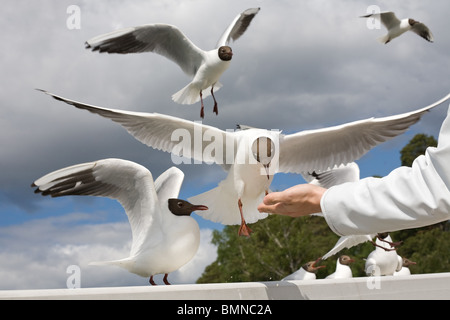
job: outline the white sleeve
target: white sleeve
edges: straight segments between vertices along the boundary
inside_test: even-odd
[[[411,167],[402,167],[395,170],[385,178],[367,178],[355,183],[349,183],[333,187],[327,190],[321,200],[321,208],[327,223],[334,232],[341,235],[372,234],[376,233],[421,227],[438,223],[450,219],[450,112],[441,129],[437,148],[428,148],[426,154],[417,158]]]

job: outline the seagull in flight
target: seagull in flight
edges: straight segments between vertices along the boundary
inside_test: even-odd
[[[204,218],[227,225],[241,224],[239,234],[249,236],[252,230],[246,225],[267,217],[267,213],[260,213],[257,208],[269,190],[274,174],[278,172],[304,174],[310,172],[326,171],[336,166],[349,163],[358,159],[374,147],[403,133],[411,126],[419,121],[426,112],[449,99],[450,95],[422,109],[402,114],[380,118],[371,118],[322,129],[306,130],[291,134],[283,134],[278,131],[246,127],[242,130],[230,131],[175,117],[156,113],[135,112],[94,106],[68,99],[43,90],[40,90],[58,100],[109,119],[119,124],[138,140],[150,147],[170,153],[175,157],[192,159],[196,161],[219,165],[229,173],[217,188],[187,200],[194,202],[202,198],[209,209],[201,213]],[[237,208],[240,214],[236,214]]]
[[[190,215],[193,211],[209,209],[204,206],[192,204],[188,202],[177,198],[184,178],[183,172],[175,167],[170,168],[153,181],[151,171],[136,163],[119,159],[105,159],[98,161],[80,164],[61,169],[48,174],[36,180],[31,186],[37,188],[34,192],[47,196],[56,197],[76,195],[82,195],[104,197],[115,199],[121,203],[128,217],[132,233],[132,243],[129,257],[119,260],[91,263],[95,265],[113,265],[121,267],[132,273],[145,277],[150,277],[148,282],[154,286],[153,276],[157,274],[165,274],[163,281],[169,286],[167,278],[169,273],[175,271],[192,259],[198,250],[200,239],[200,232],[198,224]]]
[[[431,32],[428,27],[424,24],[415,20],[410,18],[401,20],[397,18],[394,12],[384,12],[382,13],[369,14],[361,17],[362,18],[374,18],[380,20],[383,25],[388,29],[388,34],[378,39],[381,43],[386,44],[395,38],[399,37],[404,33],[408,31],[412,31],[426,40],[430,42],[434,42],[434,38]]]
[[[172,96],[173,101],[180,104],[193,104],[201,100],[201,109],[200,116],[204,119],[204,110],[203,97],[211,94],[214,100],[214,113],[218,114],[218,105],[214,95],[214,88],[216,92],[222,85],[218,80],[228,68],[234,53],[229,45],[231,40],[235,41],[243,35],[258,12],[261,8],[250,8],[237,15],[219,39],[214,49],[206,51],[199,48],[180,30],[176,26],[165,24],[150,24],[118,30],[92,38],[86,42],[86,48],[94,51],[123,54],[149,52],[157,53],[173,61],[188,75],[193,79],[189,84]]]

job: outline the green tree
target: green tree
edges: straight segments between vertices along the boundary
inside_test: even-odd
[[[414,160],[419,156],[425,154],[426,149],[430,146],[435,148],[437,145],[437,141],[433,136],[429,136],[424,134],[417,134],[400,152],[401,156],[400,158],[402,166],[411,166]]]

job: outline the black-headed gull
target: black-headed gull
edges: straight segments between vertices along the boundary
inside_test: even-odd
[[[193,205],[186,201],[177,199],[184,177],[183,172],[175,167],[170,168],[153,181],[151,172],[142,166],[133,162],[119,159],[105,159],[94,162],[79,164],[52,172],[35,181],[32,186],[37,188],[35,192],[56,197],[75,195],[86,195],[112,198],[120,202],[127,214],[132,233],[132,243],[129,257],[120,260],[91,263],[97,265],[113,265],[118,266],[143,277],[150,277],[149,282],[154,285],[153,276],[157,274],[165,274],[164,281],[168,285],[168,274],[178,269],[192,259],[198,250],[200,239],[200,233],[198,223],[190,216],[193,211],[208,209],[208,207]]]
[[[450,95],[427,107],[411,112],[383,118],[373,118],[353,122],[338,126],[314,130],[307,130],[292,134],[284,135],[279,131],[251,128],[235,131],[224,130],[175,117],[154,113],[134,112],[93,106],[72,100],[41,90],[55,99],[102,116],[120,124],[139,141],[153,148],[201,162],[220,164],[228,173],[227,178],[220,183],[218,187],[204,194],[188,199],[193,202],[198,198],[206,200],[209,210],[203,212],[202,217],[225,224],[241,224],[240,235],[247,235],[250,231],[245,222],[253,223],[268,216],[257,211],[257,207],[269,189],[273,176],[276,172],[299,173],[326,171],[335,166],[351,162],[358,159],[378,144],[387,141],[404,132],[412,125],[419,121],[422,115],[434,107],[449,99]],[[240,215],[235,214],[235,207],[240,209]]]
[[[86,47],[94,51],[124,54],[133,53],[152,52],[162,55],[178,64],[185,73],[194,78],[189,84],[172,96],[173,101],[182,104],[194,104],[201,99],[201,118],[204,118],[204,111],[203,98],[211,93],[214,100],[214,112],[218,115],[218,108],[213,89],[217,91],[223,85],[218,82],[220,77],[228,68],[233,55],[232,49],[228,45],[231,40],[235,41],[244,34],[253,19],[261,8],[250,8],[239,14],[227,28],[213,50],[205,51],[199,48],[175,26],[166,24],[153,24],[123,29],[95,37],[86,42]]]
[[[319,269],[324,268],[326,267],[324,266],[317,266],[316,264],[320,262],[320,258],[315,261],[311,261],[305,264],[299,269],[298,270],[282,279],[282,281],[293,280],[314,280],[316,279],[316,275]]]
[[[395,38],[399,37],[399,36],[408,31],[412,31],[426,40],[430,42],[434,42],[434,38],[428,27],[424,24],[415,20],[410,18],[401,20],[397,18],[394,12],[381,12],[383,13],[378,13],[362,16],[362,18],[372,18],[379,19],[383,25],[387,28],[388,34],[378,39],[381,43],[386,44]]]
[[[399,256],[397,257],[402,265],[402,267],[399,271],[395,271],[394,274],[394,276],[407,276],[411,275],[411,271],[410,271],[409,267],[413,265],[416,265],[417,263],[406,258],[401,258],[403,257]]]
[[[354,259],[353,259],[347,255],[341,255],[337,260],[335,272],[327,276],[326,279],[340,279],[351,278],[353,277],[351,267],[350,269],[350,264],[354,262]]]
[[[397,252],[394,250],[392,250],[392,239],[388,233],[383,233],[378,236],[376,240],[376,245],[375,250],[371,252],[368,256],[366,260],[365,267],[365,271],[368,276],[378,276],[393,275],[395,271],[399,271],[401,269],[402,265],[398,258]]]

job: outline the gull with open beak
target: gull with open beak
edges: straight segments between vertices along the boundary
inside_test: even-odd
[[[314,261],[311,261],[305,264],[299,269],[298,270],[282,279],[282,281],[291,280],[314,280],[316,279],[316,275],[320,268],[325,268],[325,265],[319,266],[316,265],[321,261],[321,258],[318,259]]]

